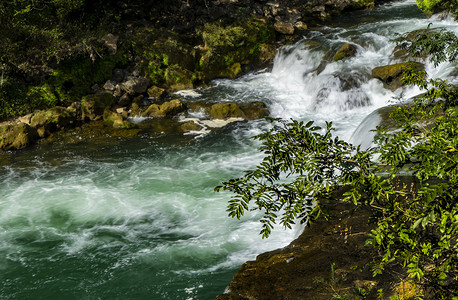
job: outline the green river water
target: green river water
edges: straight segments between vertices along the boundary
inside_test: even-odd
[[[87,137],[76,130],[69,133],[70,141],[59,135],[51,142],[43,142],[29,149],[16,152],[0,153],[0,299],[211,299],[223,292],[240,265],[263,252],[285,246],[301,232],[300,226],[287,232],[279,227],[267,241],[259,237],[258,213],[254,212],[239,221],[228,218],[225,210],[230,194],[213,192],[214,187],[223,181],[243,174],[243,170],[253,167],[263,157],[256,151],[257,143],[250,138],[266,129],[266,121],[233,123],[200,136],[163,135],[145,132],[133,137]],[[266,102],[274,117],[316,120],[319,124],[332,119],[340,136],[349,139],[357,125],[375,108],[385,105],[402,91],[392,92],[383,88],[380,82],[369,77],[373,67],[393,62],[392,52],[394,45],[389,41],[397,34],[425,27],[429,22],[415,6],[415,1],[409,0],[390,4],[341,18],[334,25],[313,30],[304,39],[322,43],[320,48],[312,49],[301,41],[278,52],[272,71],[251,74],[237,80],[219,80],[210,88],[177,95],[182,101],[206,100],[246,102],[260,100]],[[315,71],[327,53],[346,40],[358,44],[357,56],[344,62],[330,63],[320,72]],[[428,63],[427,69],[432,76],[449,78],[454,66],[444,65],[434,70]],[[449,19],[432,20],[457,32],[456,23]],[[344,88],[345,77],[349,73],[354,79],[354,86]],[[419,92],[414,87],[402,90],[409,97]]]

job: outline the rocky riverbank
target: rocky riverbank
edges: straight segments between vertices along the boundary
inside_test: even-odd
[[[10,119],[0,124],[1,140],[0,149],[7,150],[22,149],[54,132],[103,119],[107,125],[120,129],[136,127],[129,119],[135,117],[176,118],[178,114],[200,109],[208,113],[210,119],[256,119],[268,114],[264,104],[256,103],[246,111],[235,104],[226,104],[225,108],[210,107],[216,103],[201,104],[201,108],[181,102],[172,95],[175,91],[205,86],[214,78],[234,78],[253,70],[270,66],[278,46],[298,39],[310,26],[327,21],[334,16],[349,10],[359,9],[374,6],[375,0],[315,1],[267,1],[236,0],[232,1],[176,1],[159,5],[148,3],[137,5],[131,4],[120,7],[120,24],[99,37],[100,48],[91,49],[90,55],[68,53],[67,58],[57,63],[31,66],[32,62],[17,65],[16,69],[7,69],[6,83],[2,81],[3,119]],[[185,131],[194,131],[202,129],[202,124],[189,120]],[[337,54],[340,58],[352,55],[348,50]],[[14,111],[29,113],[14,119]],[[151,8],[150,13],[145,15],[146,8]],[[9,110],[13,111],[9,116],[4,113]],[[219,109],[227,110],[224,112],[214,112]]]

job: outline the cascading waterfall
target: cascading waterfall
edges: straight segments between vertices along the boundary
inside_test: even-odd
[[[235,272],[244,261],[254,259],[257,254],[286,245],[300,233],[301,227],[291,231],[276,230],[268,240],[260,240],[259,212],[247,215],[240,221],[227,218],[225,208],[229,194],[212,192],[221,181],[238,176],[261,160],[262,155],[256,151],[257,143],[250,138],[267,126],[264,121],[233,123],[196,138],[189,138],[183,141],[166,137],[143,135],[128,139],[114,138],[70,144],[63,143],[43,144],[20,152],[0,153],[0,299],[44,298],[49,299],[121,299],[210,299],[222,292]],[[262,101],[267,104],[273,117],[314,120],[319,124],[331,119],[339,136],[347,140],[365,116],[402,94],[407,98],[419,93],[418,89],[410,87],[393,92],[385,89],[379,81],[370,78],[371,68],[396,62],[392,54],[395,45],[390,41],[398,34],[426,27],[430,23],[458,32],[458,25],[450,19],[425,19],[412,0],[384,5],[372,10],[347,14],[335,22],[334,27],[316,28],[296,44],[279,49],[272,71],[251,74],[236,80],[217,80],[212,88],[178,93],[183,101],[203,100],[241,102]],[[332,55],[345,41],[357,45],[356,57],[333,63]],[[443,64],[437,68],[427,64],[429,76],[456,80],[452,76],[455,65]],[[378,123],[372,119],[356,136],[362,144],[371,140],[368,128]],[[204,118],[196,111],[195,118]]]

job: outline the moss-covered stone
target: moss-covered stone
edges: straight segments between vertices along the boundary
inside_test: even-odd
[[[135,125],[127,121],[122,114],[115,112],[111,111],[107,109],[104,112],[103,118],[105,123],[106,124],[116,129],[128,129],[135,128]]]
[[[47,136],[51,133],[64,128],[73,127],[76,122],[76,113],[63,107],[56,106],[48,110],[43,110],[36,113],[32,116],[30,122],[30,126],[36,129],[40,137],[42,138]]]
[[[416,0],[417,5],[424,13],[428,15],[432,15],[435,12],[440,9],[440,5],[441,1],[439,0]]]
[[[147,91],[149,97],[150,97],[154,99],[159,99],[165,95],[165,89],[155,86],[151,86]]]
[[[244,113],[239,106],[235,103],[223,103],[219,104],[215,104],[211,106],[210,115],[212,119],[219,119],[238,118],[245,118],[245,114]]]
[[[377,67],[372,70],[372,78],[376,78],[381,80],[384,84],[384,86],[392,90],[395,90],[403,86],[404,84],[402,80],[407,70],[412,69],[416,71],[420,71],[424,70],[424,66],[422,63],[414,62],[407,62],[391,65]]]
[[[333,58],[333,61],[338,61],[347,58],[354,57],[356,53],[357,48],[355,45],[347,43],[345,43],[336,53]]]
[[[275,36],[273,26],[263,20],[249,19],[240,21],[234,24],[226,26],[216,23],[209,23],[204,26],[201,35],[205,45],[199,63],[199,68],[203,80],[208,81],[215,78],[222,77],[227,77],[232,78],[238,75],[247,67],[251,65],[258,65],[264,62],[265,58],[261,55],[266,48],[266,44],[273,43]]]
[[[102,93],[100,94],[95,94],[87,95],[83,98],[81,102],[82,118],[84,120],[98,120],[102,118],[105,109],[111,107],[116,102],[116,98],[112,94],[108,93]]]
[[[151,104],[142,114],[143,116],[148,117],[157,118],[172,117],[181,112],[185,111],[186,109],[186,105],[180,101],[176,99],[173,100],[165,102],[160,105],[156,104]]]
[[[0,125],[0,150],[11,150],[22,149],[34,143],[39,137],[36,129],[24,123],[20,123],[16,124],[10,124]]]
[[[161,86],[166,83],[166,74],[167,70],[170,66],[177,65],[183,70],[193,71],[197,64],[196,51],[190,44],[185,41],[183,37],[169,30],[158,30],[154,28],[144,28],[137,31],[133,38],[133,49],[138,61],[142,74],[149,80],[152,85]]]
[[[258,101],[256,102],[252,102],[247,104],[239,105],[242,110],[247,120],[257,120],[267,116],[269,116],[270,112],[266,105],[262,102]]]
[[[367,8],[374,7],[375,3],[375,0],[353,0],[350,2],[349,9],[362,9]]]
[[[184,103],[176,99],[166,102],[164,102],[160,107],[160,111],[167,117],[173,116],[177,114],[186,110],[186,105],[184,105]]]
[[[168,89],[173,91],[187,89],[191,89],[194,87],[193,83],[196,79],[196,75],[192,72],[179,66],[179,65],[175,64],[167,68],[165,75],[166,87],[167,85]]]
[[[198,131],[202,129],[203,127],[199,125],[192,121],[188,121],[179,126],[178,130],[185,133],[188,132],[194,131]]]

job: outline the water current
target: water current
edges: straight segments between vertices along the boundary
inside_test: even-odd
[[[263,157],[256,150],[258,144],[250,138],[265,129],[266,121],[235,122],[200,136],[151,135],[145,134],[129,138],[118,137],[90,139],[77,143],[43,143],[22,151],[0,154],[0,299],[210,299],[223,292],[236,271],[244,261],[253,259],[260,253],[287,245],[302,231],[300,227],[288,231],[278,228],[269,239],[262,240],[259,235],[258,213],[252,212],[240,221],[228,218],[225,209],[230,193],[214,193],[213,188],[222,181],[242,175],[244,170],[254,167]],[[348,140],[360,122],[375,109],[385,105],[402,93],[408,98],[420,92],[414,88],[405,88],[393,92],[384,88],[380,82],[370,78],[371,68],[396,62],[392,53],[395,46],[390,40],[398,34],[426,27],[429,23],[458,32],[458,25],[450,19],[426,19],[416,7],[414,0],[388,4],[335,18],[332,26],[314,28],[296,44],[279,49],[272,70],[253,73],[236,80],[218,80],[209,88],[185,92],[176,96],[187,102],[206,100],[217,102],[239,102],[264,101],[274,117],[314,120],[320,125],[326,120],[332,120],[337,134]],[[339,62],[330,62],[330,57],[345,41],[357,45],[356,57]],[[427,63],[429,76],[452,79],[453,65],[444,64],[436,68]]]

